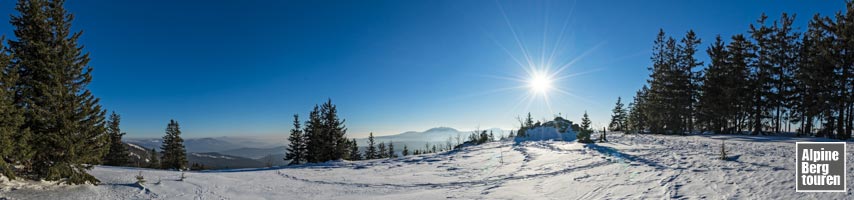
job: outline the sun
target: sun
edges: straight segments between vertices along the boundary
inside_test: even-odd
[[[552,81],[546,74],[542,73],[533,73],[529,79],[528,83],[529,87],[533,92],[545,94],[549,90],[552,88]]]

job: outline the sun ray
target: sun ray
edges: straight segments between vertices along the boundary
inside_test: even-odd
[[[500,2],[496,0],[496,2],[506,24],[510,30],[517,44],[525,58],[528,63],[529,66],[533,66],[534,64],[527,50],[516,32],[509,19],[503,7]]]
[[[595,50],[604,45],[604,42],[601,42],[592,48],[587,50],[580,55],[574,58],[567,63],[558,68],[554,73],[557,74],[561,73],[564,70],[570,66],[574,64],[580,60],[586,57]]]
[[[562,44],[566,29],[568,27],[569,21],[574,13],[575,8],[576,6],[577,0],[574,0],[571,9],[569,13],[565,18],[561,29],[558,35],[558,39],[555,42],[555,44],[552,49],[549,56],[548,61],[549,62],[545,63],[545,64],[549,66],[553,64],[553,60],[559,46]]]

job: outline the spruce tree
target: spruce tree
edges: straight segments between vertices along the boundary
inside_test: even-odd
[[[349,154],[349,150],[348,146],[349,141],[346,137],[346,128],[344,124],[344,120],[340,119],[337,114],[337,107],[328,98],[328,101],[321,105],[321,114],[323,125],[322,138],[329,141],[324,142],[326,151],[324,153],[321,160],[318,162],[323,162],[331,160],[338,160],[343,158]]]
[[[403,148],[402,153],[403,156],[407,156],[409,155],[409,151],[407,145],[404,144]]]
[[[305,137],[302,131],[298,115],[294,114],[293,129],[291,129],[289,139],[288,137],[289,143],[287,149],[286,155],[284,159],[290,161],[289,165],[293,165],[300,164],[304,163],[306,159],[306,150]]]
[[[148,165],[149,163],[148,168],[161,168],[161,163],[159,159],[159,153],[155,150],[157,149],[152,148],[149,152]]]
[[[352,139],[349,146],[350,147],[349,154],[350,152],[349,159],[350,160],[361,160],[363,159],[358,147],[356,139]]]
[[[387,158],[388,158],[388,152],[386,146],[384,142],[380,142],[377,146],[378,152],[377,152],[378,154],[376,158],[382,159]]]
[[[609,125],[611,131],[624,131],[626,123],[627,115],[620,98],[619,96],[615,106],[615,108],[611,110],[613,112],[611,121]]]
[[[124,166],[130,164],[129,157],[129,153],[127,148],[122,141],[122,136],[126,134],[120,131],[120,116],[114,112],[112,112],[107,123],[107,133],[110,139],[110,143],[109,150],[104,159],[104,164],[114,166]]]
[[[310,113],[303,132],[305,138],[306,150],[306,161],[310,163],[314,163],[319,162],[322,160],[323,151],[327,151],[329,149],[324,149],[329,146],[324,142],[328,141],[322,137],[324,136],[322,133],[324,129],[322,119],[321,119],[319,106],[315,105],[313,109]]]
[[[648,89],[645,84],[641,89],[637,91],[632,103],[629,104],[629,112],[627,120],[627,124],[629,129],[635,132],[642,133],[648,129],[646,117],[648,116],[644,108],[648,106],[645,100]]]
[[[751,73],[749,77],[749,83],[751,102],[750,110],[752,130],[754,135],[760,134],[764,134],[765,121],[768,117],[770,108],[772,108],[771,100],[773,95],[774,79],[773,75],[775,69],[772,64],[772,46],[771,35],[773,31],[771,27],[766,26],[765,21],[768,17],[763,13],[757,21],[756,25],[750,25],[750,35],[756,43],[754,46],[756,59],[749,63]]]
[[[7,49],[3,46],[3,42],[0,42],[0,175],[3,175],[11,179],[16,177],[12,167],[16,162],[22,162],[30,159],[27,151],[29,141],[19,139],[26,131],[19,128],[25,120],[20,109],[14,105],[15,91],[15,86],[18,76],[16,68],[14,68],[11,62],[12,58]],[[5,41],[5,38],[0,38],[0,41]]]
[[[377,150],[375,146],[375,142],[374,137],[372,131],[370,134],[369,132],[368,145],[367,149],[365,153],[365,159],[369,159],[367,160],[373,159],[377,159],[378,157],[378,155]]]
[[[756,56],[754,52],[754,44],[749,41],[744,35],[740,34],[732,35],[732,40],[727,46],[727,59],[726,63],[727,69],[727,81],[729,85],[725,89],[727,98],[730,103],[727,110],[728,115],[732,120],[732,126],[734,130],[728,132],[741,133],[743,129],[747,124],[747,119],[753,107],[755,98],[751,95],[744,94],[750,94],[751,88],[751,78],[750,66]]]
[[[387,154],[389,158],[397,158],[397,156],[394,150],[394,146],[392,141],[390,141],[388,145],[388,150]]]
[[[727,60],[728,52],[725,44],[718,35],[712,45],[706,51],[710,58],[710,62],[704,71],[703,83],[701,89],[701,94],[698,104],[698,120],[704,130],[716,133],[724,133],[732,123],[730,115],[732,105],[737,103],[733,98],[736,94],[731,91],[737,87],[734,83],[730,82],[732,74],[728,65]]]
[[[16,85],[16,105],[23,110],[25,118],[23,129],[32,131],[32,141],[27,143],[32,147],[31,169],[33,178],[77,184],[84,183],[99,183],[97,179],[85,172],[101,161],[108,148],[108,138],[104,124],[105,112],[99,104],[99,100],[86,88],[92,80],[92,68],[88,66],[89,58],[78,41],[82,32],[72,32],[71,27],[73,16],[64,9],[64,1],[30,0],[20,0],[15,8],[21,15],[12,16],[11,23],[14,27],[15,39],[8,41],[19,78]]]
[[[695,112],[697,99],[699,98],[699,91],[702,73],[695,72],[695,68],[703,66],[703,62],[698,61],[694,56],[698,50],[697,46],[701,43],[701,39],[698,38],[693,30],[689,30],[681,40],[676,53],[678,61],[676,62],[677,68],[678,85],[676,94],[678,97],[680,105],[677,106],[680,110],[679,114],[683,124],[683,130],[676,130],[683,134],[690,133],[694,131]]]
[[[180,128],[178,122],[174,120],[170,120],[170,122],[167,126],[166,130],[166,134],[163,138],[163,143],[161,148],[162,152],[161,163],[161,168],[166,169],[171,169],[182,170],[187,168],[186,151],[183,142],[183,140],[180,135],[181,133]]]
[[[581,121],[580,131],[578,134],[577,133],[579,142],[586,143],[592,143],[591,136],[592,132],[591,127],[591,122],[588,115],[586,111],[585,112]]]

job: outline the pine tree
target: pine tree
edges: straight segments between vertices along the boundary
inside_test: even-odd
[[[161,163],[159,160],[159,154],[153,147],[149,152],[148,164],[149,164],[148,168],[161,168]]]
[[[388,145],[388,150],[387,154],[389,158],[396,158],[398,157],[395,152],[394,150],[394,146],[392,141],[390,141]]]
[[[89,56],[77,42],[82,32],[71,32],[73,16],[64,10],[64,1],[28,0],[20,0],[15,7],[20,16],[12,16],[11,23],[15,28],[15,40],[8,41],[19,78],[16,85],[16,105],[23,110],[25,118],[23,129],[31,131],[33,136],[28,144],[32,149],[32,177],[36,179],[55,180],[73,184],[88,183],[98,184],[98,180],[85,172],[101,161],[108,148],[108,139],[104,124],[105,112],[99,105],[99,100],[86,88],[92,79],[92,68],[88,66]]]
[[[114,112],[112,112],[107,123],[107,134],[109,135],[110,141],[109,151],[104,158],[104,164],[114,166],[124,166],[130,164],[129,157],[129,153],[127,148],[122,141],[122,136],[126,134],[126,133],[121,132],[119,125],[121,119],[119,115]]]
[[[783,130],[784,116],[782,115],[787,115],[787,118],[791,117],[793,108],[798,95],[793,92],[796,85],[794,78],[794,74],[800,64],[799,62],[800,43],[799,39],[800,34],[792,31],[793,29],[792,25],[796,16],[783,13],[779,21],[775,23],[773,30],[772,41],[773,48],[771,61],[774,67],[776,73],[775,86],[776,92],[771,101],[775,111],[774,122],[774,131],[779,134]],[[786,121],[798,121],[790,119]]]
[[[740,94],[735,94],[731,91],[738,87],[731,82],[733,75],[728,64],[728,52],[725,44],[718,35],[714,43],[706,51],[710,58],[710,62],[704,71],[703,83],[701,89],[701,94],[698,104],[698,120],[704,130],[719,133],[725,132],[731,121],[732,105],[737,103],[733,96]]]
[[[381,159],[388,158],[388,152],[386,146],[384,142],[380,142],[378,145],[378,154],[377,158]]]
[[[495,141],[495,137],[492,130],[490,130],[488,138],[488,142],[492,142]]]
[[[304,163],[306,159],[306,151],[305,136],[303,135],[298,115],[294,114],[293,128],[288,139],[289,140],[289,144],[287,148],[285,160],[290,160],[289,165],[293,165],[300,164]]]
[[[678,88],[676,93],[680,103],[678,107],[680,110],[679,114],[683,124],[683,130],[676,130],[683,134],[690,133],[694,131],[695,112],[697,99],[699,98],[699,90],[702,74],[698,72],[695,72],[695,68],[702,66],[703,62],[698,61],[695,57],[696,52],[698,51],[697,46],[701,43],[701,39],[698,38],[693,30],[689,30],[680,42],[677,51],[677,78]]]
[[[409,155],[409,151],[407,145],[404,144],[403,148],[402,153],[403,156],[407,156]]]
[[[625,128],[627,117],[626,111],[624,110],[623,106],[624,106],[622,102],[620,97],[619,96],[615,106],[615,108],[611,110],[613,111],[611,122],[609,126],[612,131],[623,131],[627,128]]]
[[[368,145],[365,155],[365,159],[369,159],[368,160],[372,159],[376,159],[379,157],[378,156],[377,150],[375,146],[375,142],[372,131],[370,134],[369,132]]]
[[[748,117],[755,99],[750,95],[745,95],[750,93],[751,89],[750,70],[750,66],[756,56],[754,52],[754,44],[749,41],[741,34],[732,35],[732,40],[727,47],[727,60],[726,64],[727,68],[727,81],[730,85],[724,90],[727,91],[726,96],[731,103],[729,106],[728,112],[732,118],[732,126],[734,130],[728,132],[742,133],[742,128],[746,126]]]
[[[356,139],[352,139],[349,146],[350,146],[350,150],[349,151],[350,155],[349,156],[349,160],[361,160],[363,159],[361,154],[359,151],[359,147],[358,147]]]
[[[166,169],[174,169],[181,170],[186,169],[187,165],[186,153],[182,138],[180,137],[181,131],[178,122],[174,120],[170,120],[170,122],[167,126],[166,130],[166,134],[163,138],[163,143],[161,149],[163,151],[161,159],[161,168]]]
[[[773,95],[772,91],[775,84],[773,75],[775,70],[771,63],[772,57],[772,46],[771,35],[773,30],[769,27],[765,25],[765,21],[768,17],[763,13],[757,21],[758,26],[751,24],[749,33],[756,43],[753,47],[755,50],[756,59],[748,65],[751,72],[749,80],[751,103],[750,113],[751,117],[752,131],[754,135],[760,134],[764,134],[765,121],[768,117],[768,112],[773,105],[769,102]]]
[[[0,174],[12,179],[16,177],[11,167],[17,162],[22,162],[31,158],[28,149],[28,141],[20,139],[23,134],[28,134],[19,128],[25,120],[20,109],[14,105],[15,91],[15,85],[18,78],[17,70],[13,66],[11,62],[12,57],[0,41]],[[1,41],[5,41],[5,38],[0,38]]]

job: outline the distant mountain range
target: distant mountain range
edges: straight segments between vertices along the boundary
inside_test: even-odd
[[[189,164],[196,163],[203,164],[212,169],[265,167],[269,165],[276,166],[283,165],[288,162],[284,160],[287,143],[287,135],[275,136],[234,136],[199,138],[191,138],[185,139],[184,144],[187,151]],[[438,127],[422,131],[409,131],[398,134],[375,137],[375,142],[393,142],[396,152],[401,153],[405,144],[412,152],[416,149],[424,149],[426,145],[445,145],[449,140],[455,144],[458,136],[464,142],[473,131],[461,131],[447,127]],[[159,138],[127,138],[123,141],[128,145],[134,166],[148,166],[149,150],[153,148],[159,151],[163,140]],[[510,134],[508,130],[494,128],[486,130],[494,132],[495,137]],[[357,142],[363,152],[368,142],[368,138],[357,138]]]

